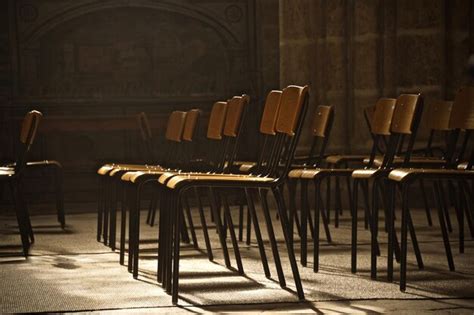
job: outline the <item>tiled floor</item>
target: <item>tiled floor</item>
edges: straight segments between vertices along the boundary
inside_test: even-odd
[[[212,229],[211,233],[215,262],[209,262],[204,250],[199,251],[184,243],[182,251],[179,306],[172,306],[170,298],[156,281],[156,242],[157,228],[142,224],[140,274],[137,280],[133,279],[125,267],[118,264],[118,254],[95,240],[96,216],[85,208],[83,213],[69,214],[66,230],[61,230],[53,215],[36,215],[32,217],[36,240],[28,260],[16,255],[20,249],[14,218],[8,215],[1,217],[0,266],[1,283],[0,312],[33,312],[89,311],[139,313],[174,312],[301,312],[348,313],[423,312],[432,311],[473,314],[474,310],[474,243],[471,238],[467,237],[465,254],[458,254],[456,227],[450,236],[457,270],[449,273],[437,221],[433,227],[427,226],[423,211],[413,211],[414,219],[425,264],[425,270],[417,270],[413,255],[409,255],[408,291],[401,294],[396,283],[385,282],[386,246],[386,235],[382,232],[380,238],[382,255],[379,260],[380,281],[371,281],[369,273],[369,233],[360,226],[359,253],[359,272],[355,275],[350,272],[350,227],[348,215],[344,215],[340,228],[331,227],[333,241],[330,245],[322,237],[320,273],[312,273],[312,251],[310,250],[308,267],[299,266],[307,301],[299,302],[294,292],[294,285],[289,268],[284,268],[289,290],[282,290],[277,282],[269,243],[266,241],[266,254],[270,261],[272,279],[267,279],[263,274],[258,248],[254,241],[248,246],[244,241],[240,243],[245,271],[245,278],[225,268],[217,236]],[[284,266],[289,266],[281,232],[277,238]],[[204,248],[201,230],[198,226],[197,231],[200,248]],[[295,248],[299,258],[299,242],[295,241]],[[279,222],[274,220],[274,225],[279,232]],[[90,206],[73,205],[77,208]]]

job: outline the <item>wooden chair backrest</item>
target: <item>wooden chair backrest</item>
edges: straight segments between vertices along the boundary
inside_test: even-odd
[[[464,86],[459,89],[455,97],[449,123],[449,127],[452,129],[451,140],[448,144],[448,148],[446,154],[448,163],[447,168],[451,167],[455,168],[457,164],[466,160],[468,161],[466,169],[471,170],[473,169],[474,161],[474,145],[472,145],[472,136],[474,128],[474,86]],[[459,147],[457,143],[463,133],[464,137]],[[471,152],[467,152],[470,146]]]
[[[450,130],[449,124],[453,102],[451,101],[446,101],[439,100],[432,102],[429,106],[428,105],[424,114],[424,118],[426,122],[426,126],[431,130],[440,131],[445,131]]]
[[[177,142],[181,142],[183,132],[185,123],[186,115],[187,113],[183,111],[173,111],[170,115],[168,121],[165,137],[167,140]]]
[[[207,138],[215,140],[219,140],[222,139],[222,134],[226,116],[227,106],[227,102],[220,101],[213,104],[209,120],[208,128],[207,133]]]
[[[265,103],[259,130],[263,134],[272,135],[276,135],[275,127],[278,116],[280,105],[282,91],[276,90],[271,90],[267,96]]]
[[[371,124],[371,130],[372,134],[377,135],[383,136],[390,135],[390,128],[397,100],[390,98],[380,98],[376,103]]]
[[[397,99],[393,115],[390,131],[396,133],[402,134],[409,135],[413,133],[413,128],[416,117],[416,111],[419,105],[421,95],[417,94],[401,94]]]
[[[224,128],[223,135],[236,138],[240,130],[241,122],[244,110],[247,105],[249,101],[249,98],[247,95],[235,96],[227,102],[227,109]]]
[[[329,133],[333,116],[333,107],[331,106],[319,105],[316,110],[312,126],[312,132],[313,136],[323,138],[327,137]]]
[[[201,114],[201,111],[198,109],[193,109],[188,111],[186,116],[182,139],[189,142],[193,141],[197,127],[198,121]]]
[[[33,142],[35,138],[40,121],[42,117],[42,113],[38,111],[34,110],[27,113],[24,118],[22,122],[21,130],[20,135],[20,142],[24,144],[28,149]]]
[[[284,89],[281,94],[280,101],[275,127],[275,132],[272,131],[271,124],[267,123],[272,121],[271,109],[275,108],[275,104],[271,104],[273,107],[268,109],[265,114],[270,114],[266,117],[262,117],[262,121],[267,119],[263,134],[267,137],[261,152],[254,173],[265,176],[277,176],[279,181],[285,180],[286,176],[293,161],[295,149],[298,142],[308,105],[308,86],[299,86],[291,85]],[[271,100],[271,103],[276,102],[276,100]]]
[[[381,167],[384,168],[392,168],[395,158],[397,155],[403,159],[402,167],[408,164],[411,156],[417,133],[423,109],[423,98],[421,94],[402,94],[397,98],[390,128],[390,136],[387,145],[387,147]],[[405,147],[405,137],[407,137],[408,141]]]
[[[35,139],[37,132],[39,124],[42,118],[42,113],[38,111],[34,110],[27,113],[24,118],[22,122],[20,133],[20,148],[18,152],[16,161],[15,166],[15,173],[20,174],[26,166],[27,160],[27,155]]]
[[[457,93],[453,105],[450,118],[449,125],[450,128],[455,129],[474,130],[474,86],[463,86]]]
[[[298,122],[299,115],[305,98],[308,91],[308,86],[302,86],[290,85],[284,89],[281,98],[280,104],[280,108],[276,124],[276,131],[280,133],[284,133],[291,136],[295,136],[295,132]]]
[[[313,137],[308,156],[306,163],[307,165],[311,165],[314,167],[319,167],[324,159],[326,150],[334,119],[334,111],[332,106],[320,105],[316,109],[312,125],[311,130]]]

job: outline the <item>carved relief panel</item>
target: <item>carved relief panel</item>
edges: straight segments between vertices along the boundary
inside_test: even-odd
[[[11,0],[14,18],[10,22],[10,29],[15,35],[11,50],[17,60],[12,66],[15,76],[12,101],[8,111],[17,121],[25,111],[34,107],[45,113],[44,132],[35,146],[32,158],[57,159],[64,165],[66,198],[88,191],[94,196],[95,183],[94,170],[104,160],[137,160],[137,137],[133,130],[121,130],[119,125],[107,130],[98,129],[96,121],[115,124],[143,110],[152,118],[154,132],[158,137],[163,131],[167,115],[174,109],[203,108],[206,112],[214,101],[224,99],[236,94],[253,92],[258,72],[255,68],[256,52],[250,50],[250,43],[254,41],[254,0],[27,0]],[[45,126],[54,123],[54,127]]]
[[[249,68],[245,50],[247,40],[245,30],[248,26],[243,15],[246,1],[228,3],[213,1],[51,1],[21,1],[18,6],[19,58],[19,70],[18,97],[97,98],[144,97],[209,96],[227,95],[231,90],[242,89],[241,69]]]

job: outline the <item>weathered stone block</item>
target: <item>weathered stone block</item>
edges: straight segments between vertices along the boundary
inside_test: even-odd
[[[378,55],[377,48],[377,43],[375,39],[367,39],[369,40],[354,42],[354,63],[353,67],[354,71],[354,89],[375,89],[378,87],[377,76],[378,67],[377,60]]]
[[[281,86],[285,86],[289,84],[302,84],[300,85],[308,84],[310,80],[310,74],[314,60],[310,57],[315,46],[315,42],[308,41],[300,43],[294,43],[280,46],[280,82]]]
[[[470,0],[451,0],[447,2],[450,24],[450,28],[456,30],[469,31],[469,26],[471,15],[470,4],[473,2]]]
[[[341,152],[346,149],[346,130],[345,117],[347,113],[346,96],[343,92],[329,92],[328,95],[328,105],[334,106],[335,114],[334,124],[331,133],[331,137],[328,148],[329,152]]]
[[[343,42],[327,42],[326,73],[327,77],[322,79],[326,80],[326,85],[328,90],[339,90],[345,88],[345,74],[347,63],[346,56],[347,56]]]
[[[443,66],[444,62],[443,55],[443,38],[442,34],[434,34],[436,35],[404,36],[400,36],[397,40],[397,44],[398,84],[401,86],[428,85],[435,85],[442,84]]]
[[[443,14],[444,4],[444,0],[397,0],[397,22],[399,29],[416,29],[437,28],[441,27],[444,19]]]
[[[314,5],[311,5],[312,0],[280,0],[280,32],[282,40],[289,39],[301,39],[313,37],[313,11]]]
[[[378,14],[379,4],[380,0],[376,1],[372,0],[359,0],[354,2],[354,34],[359,35],[369,33],[377,33],[378,18]]]
[[[345,32],[345,28],[346,22],[345,18],[346,2],[342,0],[330,0],[325,2],[326,4],[327,36],[344,36]]]

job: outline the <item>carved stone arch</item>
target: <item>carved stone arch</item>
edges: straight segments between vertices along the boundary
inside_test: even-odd
[[[34,42],[44,34],[61,24],[79,16],[103,10],[126,7],[137,8],[145,8],[166,11],[183,15],[197,20],[211,27],[221,38],[225,46],[231,49],[239,45],[238,37],[223,23],[198,6],[182,5],[184,4],[159,1],[140,0],[128,1],[106,0],[98,3],[90,3],[73,6],[46,19],[29,30],[22,38],[22,44],[26,46],[30,43]]]
[[[229,24],[225,17],[225,13],[184,1],[148,0],[137,0],[131,1],[113,0],[91,1],[82,0],[77,2],[71,2],[53,11],[44,10],[35,21],[27,23],[23,21],[18,39],[19,57],[18,67],[21,80],[18,89],[18,95],[77,98],[90,97],[147,97],[151,98],[176,96],[189,97],[197,95],[220,97],[237,90],[242,90],[243,79],[241,73],[247,63],[245,51],[246,38],[242,33],[242,27]],[[99,40],[107,30],[108,23],[104,28],[88,29],[91,33],[78,35],[81,29],[87,29],[89,23],[82,27],[77,22],[100,16],[120,15],[115,27],[122,27],[124,32],[118,34],[119,41],[109,42],[105,39],[116,37],[105,37]],[[141,37],[134,43],[135,36],[127,28],[126,20],[143,24],[138,33]],[[149,20],[152,26],[147,29],[136,14],[141,11],[146,11],[145,18],[156,14],[157,18]],[[169,29],[160,27],[161,17],[172,22],[164,25],[177,25]],[[168,45],[172,37],[179,39],[173,54],[173,47]],[[64,31],[73,25],[72,32],[63,37]],[[64,38],[69,38],[69,42],[64,42]],[[168,62],[169,55],[172,60]]]

